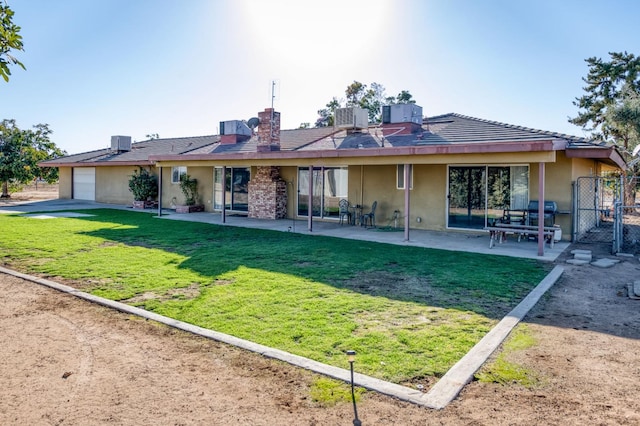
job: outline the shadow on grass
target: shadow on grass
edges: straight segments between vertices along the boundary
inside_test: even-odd
[[[506,262],[503,257],[423,248],[401,246],[321,236],[317,236],[180,221],[162,220],[147,214],[113,210],[91,210],[97,216],[81,218],[88,221],[117,223],[122,226],[98,229],[85,234],[132,246],[142,246],[177,253],[187,258],[177,267],[188,269],[213,279],[228,272],[243,267],[291,275],[366,295],[438,307],[470,311],[495,319],[500,319],[522,299],[544,276],[546,271],[541,263],[524,259],[510,259]]]

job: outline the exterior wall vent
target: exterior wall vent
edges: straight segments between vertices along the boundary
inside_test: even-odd
[[[382,124],[405,123],[412,123],[421,125],[423,120],[422,113],[422,107],[414,104],[396,104],[392,105],[387,105],[382,107]]]
[[[368,127],[368,110],[356,107],[350,107],[348,108],[342,108],[336,109],[335,116],[335,126],[339,128],[352,129],[364,129]]]
[[[117,135],[119,136],[111,136],[111,151],[116,152],[126,152],[131,151],[131,136],[123,136]]]

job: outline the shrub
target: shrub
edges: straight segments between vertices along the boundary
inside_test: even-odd
[[[129,180],[129,190],[133,193],[135,201],[147,201],[153,198],[156,198],[158,194],[158,188],[157,177],[151,174],[148,170],[141,167],[139,170],[135,171]]]
[[[197,204],[199,198],[198,194],[197,183],[197,179],[191,177],[187,174],[180,175],[180,187],[185,197],[185,204],[188,206],[192,206]]]

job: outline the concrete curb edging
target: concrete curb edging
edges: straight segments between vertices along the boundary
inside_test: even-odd
[[[561,266],[556,266],[531,292],[462,358],[435,384],[425,396],[428,406],[438,409],[446,407],[459,393],[465,385],[471,381],[475,373],[506,338],[512,330],[524,317],[540,298],[560,277],[564,270]]]
[[[440,379],[427,393],[357,373],[354,374],[354,383],[358,386],[429,408],[442,409],[452,401],[472,378],[475,373],[508,335],[513,328],[537,302],[542,295],[555,283],[564,270],[557,265],[552,271],[534,290]],[[183,322],[119,302],[102,298],[53,281],[28,275],[2,267],[0,267],[0,273],[15,276],[100,305],[157,322],[204,337],[244,349],[349,383],[351,371],[315,361],[283,351]]]

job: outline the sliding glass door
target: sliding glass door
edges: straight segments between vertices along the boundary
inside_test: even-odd
[[[223,190],[225,193],[225,206],[226,210],[244,212],[248,212],[248,184],[250,180],[250,168],[226,168],[226,175],[223,179],[223,167],[216,167],[214,170],[214,210],[222,210],[222,200]]]
[[[348,169],[339,167],[322,167],[313,169],[312,180],[312,188],[313,194],[311,207],[313,216],[322,218],[333,217],[338,218],[339,214],[339,200],[348,197]],[[298,206],[297,211],[299,216],[307,216],[309,211],[309,168],[300,168],[298,171]]]
[[[448,227],[471,228],[484,228],[486,197],[486,167],[450,167],[449,172],[449,196]]]
[[[448,183],[449,190],[448,197],[448,227],[457,228],[481,229],[486,226],[488,219],[501,218],[505,209],[522,210],[526,208],[528,203],[529,183],[529,166],[449,166]]]

